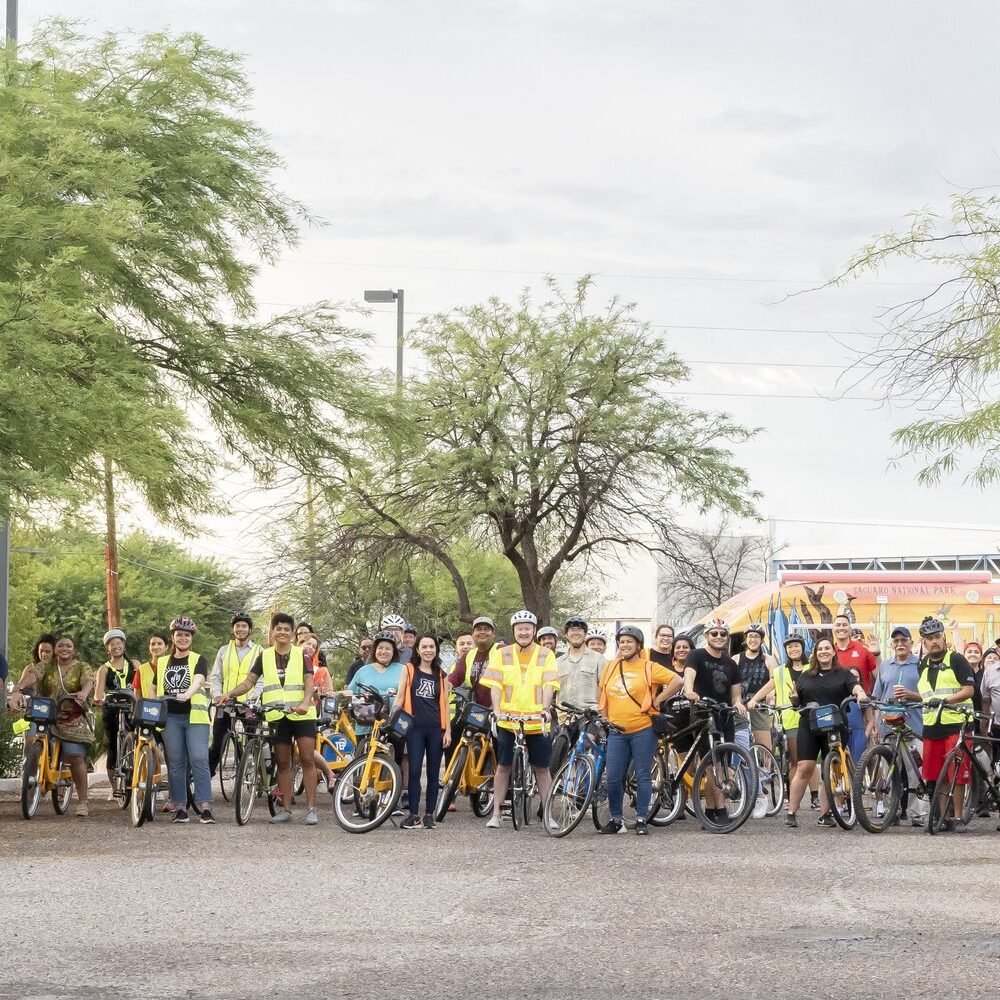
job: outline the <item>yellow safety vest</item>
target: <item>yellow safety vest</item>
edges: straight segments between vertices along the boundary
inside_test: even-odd
[[[210,721],[209,709],[210,705],[210,700],[204,683],[192,696],[190,700],[191,707],[189,720],[191,725],[208,725]],[[164,682],[166,671],[172,657],[168,654],[157,659],[156,684],[157,697],[164,697]],[[195,670],[202,657],[191,650],[188,655],[188,668],[193,681]]]
[[[243,682],[247,677],[262,649],[258,644],[252,643],[241,661],[239,657],[235,641],[230,641],[227,646],[222,665],[223,674],[222,683],[222,693],[227,693]],[[247,692],[237,698],[237,702],[246,702],[252,692]]]
[[[795,682],[790,668],[785,664],[776,666],[774,677],[775,684],[774,693],[776,705],[786,705],[791,703],[791,693],[795,691]],[[787,731],[798,729],[800,719],[799,712],[791,709],[787,709],[781,713],[782,728]]]
[[[274,709],[268,710],[269,705],[285,703],[291,705],[302,703],[305,695],[304,672],[304,657],[302,647],[291,646],[283,684],[278,673],[275,648],[272,646],[265,649],[262,654],[263,685],[261,701],[268,721],[273,722],[286,717],[294,721],[316,720],[317,716],[315,705],[311,703],[307,712],[303,714],[286,713]]]
[[[155,677],[155,673],[151,662],[147,661],[139,664],[138,671],[140,682],[141,696],[144,698],[152,698],[156,695]]]
[[[482,683],[486,686],[499,689],[501,694],[500,713],[523,716],[540,715],[543,709],[543,694],[545,686],[558,688],[558,676],[554,653],[534,642],[528,664],[523,669],[513,644],[491,651],[488,667],[483,676]],[[533,721],[525,724],[525,733],[539,733],[542,729],[541,722]],[[516,732],[517,727],[513,722],[498,721],[497,727]]]
[[[928,657],[921,663],[918,681],[918,691],[925,702],[934,698],[943,698],[957,693],[963,686],[958,680],[951,666],[951,650],[947,650],[939,667],[936,687],[932,689],[927,674],[932,664]],[[939,709],[925,707],[923,711],[923,725],[928,726],[936,724],[961,724],[965,719],[964,714],[951,708],[946,708],[939,713]],[[956,704],[972,706],[973,702],[970,697]]]
[[[124,671],[119,671],[109,659],[103,666],[116,677],[118,684],[118,690],[128,690],[127,683],[129,665],[129,661],[126,660],[126,665]]]

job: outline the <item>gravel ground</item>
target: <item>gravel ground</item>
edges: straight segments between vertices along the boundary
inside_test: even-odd
[[[216,826],[155,824],[136,832],[112,803],[94,803],[89,820],[54,816],[47,801],[30,824],[21,819],[16,801],[0,801],[0,852],[3,890],[0,929],[0,997],[357,997],[384,991],[391,997],[786,997],[994,997],[1000,968],[996,897],[1000,887],[1000,836],[989,821],[961,837],[900,828],[880,836],[816,828],[807,812],[798,831],[785,830],[780,818],[751,823],[732,836],[707,835],[690,819],[640,841],[632,835],[597,837],[588,819],[569,839],[551,840],[539,829],[486,831],[464,805],[435,831],[402,832],[390,826],[363,837],[342,833],[327,808],[317,826],[270,827],[265,814],[240,830],[221,801]]]

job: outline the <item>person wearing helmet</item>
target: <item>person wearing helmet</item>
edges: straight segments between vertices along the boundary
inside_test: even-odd
[[[210,688],[213,699],[227,693],[244,681],[263,648],[250,638],[253,625],[252,617],[245,612],[238,612],[231,617],[232,640],[218,649],[210,675]],[[231,726],[231,715],[220,711],[215,714],[209,758],[210,775],[214,777],[218,767],[224,736]],[[245,695],[238,700],[245,702],[249,696]]]
[[[673,674],[666,667],[653,661],[644,650],[644,635],[638,627],[624,624],[617,631],[618,654],[604,668],[599,683],[599,710],[612,726],[608,731],[606,765],[610,819],[600,830],[600,834],[616,834],[624,831],[624,782],[630,761],[633,766],[637,785],[635,834],[648,834],[647,821],[652,793],[652,761],[657,748],[657,737],[650,718],[656,710],[654,704],[659,687],[670,683]]]
[[[128,691],[132,685],[137,669],[137,663],[126,656],[126,632],[116,627],[105,632],[103,639],[108,658],[97,671],[95,685],[94,705],[103,706],[106,692],[114,691]],[[107,801],[115,800],[115,788],[114,775],[117,765],[118,738],[121,713],[117,710],[104,708],[102,714],[106,744],[106,769],[110,788]]]
[[[929,785],[936,782],[941,772],[945,757],[956,745],[965,716],[950,705],[972,708],[975,689],[975,679],[971,666],[963,655],[948,648],[943,621],[929,615],[922,620],[919,630],[925,652],[918,664],[918,692],[924,704],[923,721],[923,753],[922,776]],[[963,758],[957,781],[952,817],[946,818],[944,829],[963,833],[966,827],[961,819],[966,785],[971,780],[967,758]]]
[[[291,615],[277,611],[271,618],[269,633],[273,644],[259,653],[246,678],[235,687],[215,699],[218,705],[240,698],[262,682],[261,702],[274,742],[277,778],[281,807],[270,819],[271,824],[285,824],[292,821],[293,780],[292,775],[292,743],[296,743],[307,805],[305,825],[317,825],[316,794],[317,784],[315,758],[316,722],[318,714],[313,699],[313,667],[300,646],[293,644],[295,622]]]
[[[592,650],[602,656],[606,656],[607,648],[607,635],[602,629],[594,627],[587,632],[586,643],[587,648]]]
[[[551,626],[546,626],[539,629],[535,637],[538,644],[546,648],[555,653],[558,639],[558,634],[555,628]]]
[[[377,634],[374,638],[371,661],[360,668],[344,693],[356,696],[363,695],[362,686],[372,687],[379,691],[387,704],[391,704],[392,699],[399,689],[402,669],[399,659],[400,651],[394,630],[387,630]],[[370,725],[358,725],[355,728],[359,736],[371,732]]]
[[[188,823],[187,781],[189,770],[193,776],[195,802],[202,806],[200,822],[215,823],[209,807],[212,799],[211,780],[208,763],[210,723],[210,700],[205,689],[208,671],[205,659],[191,648],[198,625],[191,618],[181,615],[170,623],[171,646],[165,655],[159,658],[156,668],[156,687],[158,697],[167,699],[167,720],[163,735],[168,767],[168,781],[170,800],[174,807],[173,823]]]
[[[561,702],[580,708],[590,708],[597,704],[599,675],[606,662],[605,657],[585,646],[588,627],[586,620],[580,616],[569,616],[564,625],[565,652],[557,657],[556,664],[559,680],[559,698]],[[579,737],[580,718],[566,716],[553,736],[550,771],[554,777]]]
[[[413,652],[417,640],[418,634],[416,627],[412,624],[408,622],[404,625],[402,640],[402,647],[406,648],[411,650],[411,661],[413,658]]]
[[[763,650],[766,629],[762,623],[751,623],[744,631],[744,648],[737,657],[741,687],[741,697],[745,704],[768,683],[776,666],[776,660]],[[736,720],[736,741],[750,751],[751,730],[755,741],[772,749],[770,718],[767,713],[755,708],[750,713],[749,720],[741,725],[742,720]],[[762,819],[766,814],[768,804],[763,791],[763,785],[759,785],[753,815],[754,819]]]
[[[391,633],[396,647],[395,662],[401,664],[410,662],[412,655],[412,645],[408,646],[405,641],[405,631],[408,623],[399,614],[389,614],[382,618],[381,627],[381,633]],[[415,630],[412,636],[415,640]]]
[[[497,717],[497,747],[498,765],[494,783],[493,815],[486,825],[491,829],[499,829],[501,811],[507,792],[513,760],[515,737],[518,724],[501,716],[510,716],[523,718],[529,760],[535,775],[539,793],[543,802],[551,785],[549,767],[551,756],[551,741],[545,730],[547,717],[559,684],[555,658],[552,652],[534,641],[538,618],[526,608],[510,617],[514,640],[510,645],[492,650],[483,682],[491,691],[492,708]]]

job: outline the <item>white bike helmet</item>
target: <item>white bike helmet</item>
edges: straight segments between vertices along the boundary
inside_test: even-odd
[[[121,629],[116,627],[110,629],[104,634],[103,643],[106,646],[112,639],[117,638],[125,642],[127,638],[125,632]]]
[[[513,626],[519,623],[528,623],[537,626],[538,622],[537,616],[532,612],[526,609],[523,609],[516,612],[511,616],[510,623]]]
[[[608,637],[604,630],[597,628],[592,628],[587,632],[586,641],[593,639],[598,639],[607,643]]]
[[[406,626],[405,618],[397,614],[389,614],[382,619],[381,626],[382,629],[397,629],[404,630]]]

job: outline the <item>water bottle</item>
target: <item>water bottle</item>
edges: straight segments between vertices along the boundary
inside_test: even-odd
[[[980,765],[985,771],[987,773],[989,773],[991,768],[991,762],[984,748],[980,745],[976,745],[974,751],[975,756]]]

